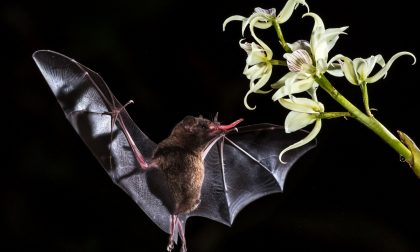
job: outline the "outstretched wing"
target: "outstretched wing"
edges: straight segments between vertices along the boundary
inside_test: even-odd
[[[166,232],[169,232],[169,225],[170,215],[162,200],[165,195],[169,195],[163,183],[162,175],[158,169],[143,171],[139,168],[137,150],[141,153],[146,160],[151,157],[156,144],[152,141],[138,128],[124,108],[117,100],[101,77],[93,71],[72,59],[53,51],[42,50],[34,53],[33,58],[60,104],[68,120],[104,168],[115,184],[122,188],[159,227]]]
[[[266,195],[282,191],[287,173],[296,161],[309,150],[315,147],[317,142],[313,141],[306,145],[288,152],[283,156],[284,164],[279,161],[279,153],[285,148],[303,138],[309,133],[302,131],[286,134],[282,126],[270,124],[256,124],[237,128],[237,131],[232,131],[219,139],[211,148],[205,158],[205,176],[202,189],[201,203],[197,209],[186,217],[203,216],[230,226],[241,209],[253,201]]]

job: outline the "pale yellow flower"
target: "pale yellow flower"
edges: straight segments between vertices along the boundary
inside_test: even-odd
[[[282,156],[288,151],[302,146],[313,140],[321,130],[321,119],[319,115],[324,112],[324,108],[323,104],[317,101],[306,98],[298,98],[292,96],[291,99],[287,99],[281,98],[278,100],[281,105],[286,108],[291,110],[286,117],[285,122],[285,132],[290,133],[301,129],[313,123],[315,123],[314,127],[308,135],[303,139],[289,146],[282,151],[279,156],[279,160],[283,163]]]
[[[324,23],[318,15],[314,13],[308,13],[303,16],[311,16],[314,20],[314,25],[309,44],[307,41],[301,40],[289,45],[292,52],[284,54],[284,57],[287,61],[289,72],[276,82],[272,84],[272,88],[278,89],[272,97],[273,100],[277,100],[286,96],[307,91],[310,91],[317,88],[318,84],[315,82],[314,77],[327,72],[335,76],[342,76],[343,74],[338,64],[334,64],[332,61],[328,62],[328,57],[329,51],[333,48],[339,37],[348,27],[335,28],[325,29]]]
[[[276,21],[280,24],[285,23],[291,16],[293,12],[298,6],[300,4],[306,6],[309,12],[309,8],[305,1],[306,0],[288,0],[283,8],[276,17],[276,8],[264,9],[259,7],[255,8],[253,13],[250,17],[246,17],[239,15],[234,15],[226,19],[223,24],[223,32],[227,24],[232,21],[242,21],[242,35],[249,24],[252,30],[254,26],[261,29],[266,29],[272,26],[272,22]]]
[[[416,61],[416,57],[412,53],[403,51],[395,54],[391,58],[387,63],[385,61],[381,55],[372,56],[366,59],[360,58],[356,58],[352,60],[346,56],[340,55],[335,56],[332,60],[341,62],[342,70],[346,78],[351,84],[356,85],[360,85],[369,83],[373,83],[377,81],[382,78],[385,78],[389,69],[396,59],[404,55],[410,55],[414,60],[413,65]],[[372,71],[377,63],[382,68],[376,73],[371,76]]]
[[[253,42],[252,43],[244,42],[243,43],[241,39],[240,45],[247,53],[246,65],[243,73],[250,81],[250,86],[248,91],[244,98],[244,104],[247,108],[251,110],[255,109],[255,107],[249,107],[247,100],[248,96],[252,93],[260,93],[264,94],[269,92],[270,90],[266,91],[260,90],[268,81],[272,73],[272,66],[271,61],[273,53],[271,49],[263,43],[260,45]]]
[[[255,8],[253,13],[250,17],[246,17],[239,15],[234,15],[226,19],[223,24],[223,32],[225,29],[227,24],[232,21],[242,21],[242,34],[243,36],[245,31],[249,24],[250,31],[255,40],[260,44],[261,42],[254,32],[254,27],[261,29],[266,29],[272,26],[274,21],[281,24],[286,22],[291,16],[293,12],[298,6],[300,4],[306,6],[309,13],[309,8],[305,1],[306,0],[288,0],[283,8],[276,17],[276,9],[272,8],[267,10],[259,7]]]

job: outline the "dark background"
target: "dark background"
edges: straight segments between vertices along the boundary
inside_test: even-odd
[[[239,22],[230,24],[226,32],[221,30],[224,19],[234,14],[249,15],[256,6],[281,9],[284,1],[203,1],[145,0],[101,3],[66,1],[24,3],[19,1],[3,1],[0,5],[0,27],[2,47],[1,85],[4,103],[1,112],[4,141],[2,153],[3,159],[0,188],[1,213],[0,251],[164,251],[168,235],[161,231],[124,192],[114,185],[66,120],[54,97],[31,58],[31,54],[37,49],[51,49],[70,56],[101,74],[122,103],[132,99],[136,102],[127,108],[134,119],[151,138],[158,141],[166,137],[173,125],[187,114],[211,117],[218,111],[222,122],[230,122],[240,117],[246,118],[244,124],[267,122],[282,124],[287,111],[267,96],[251,95],[249,103],[258,105],[256,111],[247,111],[241,103],[249,82],[242,74],[246,55],[237,45],[241,36]],[[267,196],[247,206],[238,216],[231,228],[207,219],[191,218],[186,225],[189,251],[420,251],[420,181],[396,153],[371,132],[353,120],[336,119],[324,122],[318,138],[318,147],[305,155],[289,173],[284,193]],[[354,1],[308,1],[311,9],[322,17],[327,28],[349,25],[348,35],[342,35],[330,55],[342,53],[351,57],[367,57],[380,52],[387,61],[394,53],[405,50],[419,56],[418,29],[418,12],[404,1]],[[396,62],[385,79],[370,86],[371,103],[376,117],[394,133],[399,128],[419,142],[419,64],[412,66],[410,57],[403,57]],[[300,6],[293,19],[283,27],[287,41],[309,38],[313,23],[311,18],[300,19],[305,10]],[[334,85],[360,107],[359,89],[341,79],[332,79]],[[320,89],[319,96],[329,112],[341,109]]]

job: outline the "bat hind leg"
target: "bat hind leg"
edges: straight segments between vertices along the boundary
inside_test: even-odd
[[[174,247],[174,232],[176,224],[178,218],[177,215],[171,215],[170,224],[170,232],[169,239],[167,247],[167,251],[170,252]]]
[[[182,245],[181,252],[185,252],[187,251],[186,244],[185,234],[180,221],[179,220],[177,215],[171,215],[170,226],[170,232],[169,239],[167,247],[167,251],[169,252],[173,250],[174,246],[174,233],[176,225],[178,225],[178,232],[180,232],[181,239],[182,241]]]
[[[186,252],[187,250],[185,235],[185,233],[182,226],[181,222],[179,220],[177,221],[180,234],[182,242],[182,245],[181,252]]]

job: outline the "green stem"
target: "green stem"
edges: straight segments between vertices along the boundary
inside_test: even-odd
[[[321,74],[321,76],[319,77],[314,76],[315,81],[335,100],[347,110],[349,111],[353,118],[360,122],[371,130],[380,137],[406,160],[412,160],[412,154],[410,150],[401,142],[385,127],[378,121],[374,117],[370,117],[365,114],[361,111],[343,96],[336,90],[325,76]]]
[[[274,65],[287,66],[287,62],[283,60],[277,60],[271,59],[273,60],[270,60],[271,65]]]
[[[284,38],[279,24],[274,20],[272,23],[276,31],[278,37],[280,41],[280,43],[284,49],[287,53],[291,53],[292,51],[288,45],[287,44]]]
[[[340,117],[352,117],[352,114],[349,112],[324,112],[319,115],[320,120],[321,119],[332,119]]]
[[[369,117],[373,117],[373,113],[372,115],[369,104],[369,100],[367,87],[367,83],[363,83],[360,85],[362,92],[363,103],[366,111],[366,112]]]

